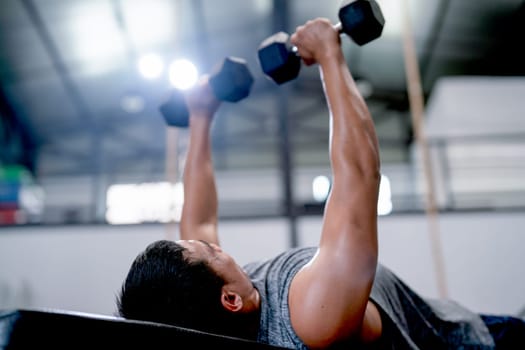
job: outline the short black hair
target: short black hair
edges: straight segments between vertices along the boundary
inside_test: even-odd
[[[223,307],[220,301],[222,288],[224,281],[202,261],[189,261],[184,254],[186,249],[175,242],[166,240],[159,240],[151,244],[141,253],[135,259],[122,286],[117,302],[119,316],[130,319],[156,322],[221,334],[231,334],[232,330],[224,321],[232,317]]]

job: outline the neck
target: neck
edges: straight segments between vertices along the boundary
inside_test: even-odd
[[[260,326],[260,308],[257,309],[249,313],[240,316],[239,321],[239,329],[242,330],[243,337],[252,340],[256,340],[257,338]]]
[[[246,339],[255,340],[257,339],[258,334],[260,326],[260,317],[261,313],[260,296],[258,291],[255,287],[252,293],[245,304],[243,312],[233,315],[236,324],[236,328],[238,331],[238,336]]]
[[[249,313],[260,310],[260,295],[258,291],[254,286],[251,292],[251,293],[247,299],[245,305],[245,311]]]

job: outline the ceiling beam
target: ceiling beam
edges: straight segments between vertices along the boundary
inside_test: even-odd
[[[90,110],[83,98],[79,90],[73,81],[56,45],[51,36],[38,10],[32,0],[21,0],[24,7],[42,43],[51,59],[54,69],[58,74],[65,91],[69,96],[73,104],[79,113],[79,117],[84,125],[87,123],[91,126],[95,125],[94,119]]]
[[[58,75],[66,93],[78,112],[79,122],[83,125],[91,128],[91,149],[92,163],[94,164],[96,173],[100,172],[101,163],[99,162],[100,150],[99,128],[91,111],[81,94],[78,88],[71,77],[68,70],[50,33],[41,15],[32,0],[22,0],[22,3],[42,43],[51,59],[54,68]]]

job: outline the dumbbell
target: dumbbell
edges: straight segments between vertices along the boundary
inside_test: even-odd
[[[254,81],[253,77],[244,59],[236,57],[227,57],[222,61],[213,67],[209,77],[209,83],[214,95],[218,100],[232,102],[237,102],[243,99],[249,95]],[[159,109],[167,124],[171,126],[182,127],[189,127],[189,112],[182,91],[174,89],[169,95],[165,102],[160,105]]]
[[[340,22],[333,27],[340,33],[345,33],[357,44],[361,46],[381,36],[385,21],[380,8],[375,0],[345,0],[341,5],[338,14]],[[279,32],[264,40],[259,47],[258,52],[258,56],[261,67],[266,76],[270,78],[279,85],[294,79],[298,76],[301,65],[301,58],[297,55],[297,50],[290,42],[290,35],[284,32]]]

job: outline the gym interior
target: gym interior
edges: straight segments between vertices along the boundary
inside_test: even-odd
[[[159,108],[168,92],[190,86],[200,74],[209,72],[226,57],[241,57],[254,78],[248,98],[222,104],[212,128],[212,145],[219,200],[219,224],[222,246],[241,264],[270,257],[290,247],[317,246],[321,230],[324,204],[332,182],[328,150],[329,115],[317,66],[303,66],[294,79],[278,85],[264,74],[257,54],[264,39],[277,32],[291,33],[309,19],[324,17],[337,24],[340,0],[1,0],[0,9],[0,310],[40,308],[115,316],[115,298],[133,259],[147,244],[158,239],[178,239],[183,196],[182,177],[188,143],[188,128],[168,125]],[[525,1],[378,0],[385,18],[381,36],[361,46],[344,33],[340,36],[345,58],[375,122],[380,148],[382,178],[378,206],[379,261],[390,267],[423,296],[451,298],[477,312],[525,317],[525,231],[525,58],[522,49],[525,20]]]

